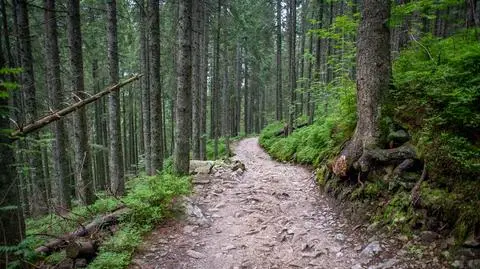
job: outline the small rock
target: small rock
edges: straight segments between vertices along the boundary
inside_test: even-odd
[[[335,240],[340,242],[344,242],[346,238],[345,235],[344,235],[340,233],[339,233],[335,235]]]
[[[362,250],[361,255],[368,257],[372,257],[382,251],[382,248],[379,241],[374,241],[370,243]]]
[[[339,258],[343,257],[345,255],[341,252],[337,252],[339,253],[336,253],[336,257]]]
[[[196,259],[201,259],[205,257],[205,255],[199,252],[192,250],[187,250],[186,253],[188,256]]]
[[[352,265],[351,269],[363,269],[364,268],[361,264],[357,264],[353,266]]]
[[[420,234],[420,238],[422,242],[427,243],[431,243],[439,238],[440,238],[440,236],[439,234],[432,231],[422,231]]]

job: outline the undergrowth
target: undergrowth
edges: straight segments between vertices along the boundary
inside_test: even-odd
[[[407,233],[413,228],[449,231],[460,241],[474,231],[480,231],[480,216],[477,211],[480,204],[480,121],[480,49],[475,30],[463,32],[449,38],[441,39],[428,36],[417,42],[411,43],[409,47],[403,51],[393,65],[393,84],[386,96],[385,103],[383,108],[384,122],[393,122],[408,130],[412,137],[412,143],[427,166],[428,178],[420,187],[420,208],[413,208],[411,204],[411,188],[420,175],[413,175],[413,181],[390,183],[396,179],[376,178],[357,186],[352,190],[352,182],[344,182],[328,177],[328,170],[325,165],[338,154],[342,146],[352,135],[355,124],[355,84],[347,82],[313,86],[320,96],[327,97],[325,103],[318,104],[317,108],[329,108],[317,112],[315,124],[296,130],[288,137],[274,135],[283,128],[283,123],[277,122],[265,127],[260,136],[260,144],[276,159],[314,165],[318,168],[318,181],[327,191],[338,197],[371,205],[375,213],[372,217],[372,221],[379,221],[391,228],[399,229]]]
[[[89,268],[123,268],[127,267],[137,246],[142,242],[143,235],[150,231],[161,221],[172,216],[172,205],[175,198],[189,193],[191,188],[189,177],[179,177],[164,173],[154,176],[147,176],[143,175],[127,181],[127,194],[123,197],[117,199],[100,193],[95,204],[88,206],[80,206],[72,209],[70,213],[64,216],[53,214],[37,219],[27,219],[27,237],[23,243],[23,255],[26,260],[33,261],[37,258],[32,250],[54,237],[62,235],[73,231],[79,227],[79,222],[84,224],[98,216],[108,213],[123,204],[130,210],[122,217],[115,233],[105,238],[100,247],[98,255],[94,261],[89,264]],[[45,263],[56,264],[65,259],[64,251],[53,254],[45,258]]]

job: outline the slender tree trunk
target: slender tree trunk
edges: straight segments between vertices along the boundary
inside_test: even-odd
[[[27,123],[33,122],[37,117],[37,112],[36,91],[33,64],[33,60],[30,36],[29,22],[27,4],[27,0],[19,0],[17,3],[18,27],[20,43],[20,63],[24,70],[21,76],[21,82],[25,105],[25,119]],[[32,137],[34,141],[27,141],[27,146],[31,152],[28,154],[29,170],[29,178],[31,191],[29,196],[32,216],[38,216],[48,212],[46,192],[46,187],[43,179],[41,175],[42,168],[41,157],[41,150],[37,142],[39,138],[38,132]]]
[[[159,0],[149,0],[150,19],[149,26],[150,37],[149,40],[150,44],[149,48],[150,52],[150,94],[151,130],[151,169],[149,173],[150,175],[154,175],[157,171],[161,171],[163,168],[163,160],[164,156],[163,145],[163,133],[162,124],[163,120],[162,109],[162,96],[160,72],[160,40],[159,17]]]
[[[250,110],[251,104],[249,89],[249,70],[246,52],[245,51],[244,66],[244,124],[245,134],[248,134],[247,135],[251,133],[250,126],[250,116],[251,108]]]
[[[192,41],[192,109],[192,159],[200,159],[200,140],[201,132],[200,128],[201,124],[199,119],[200,115],[200,107],[201,103],[200,100],[201,88],[202,88],[200,76],[201,72],[201,63],[200,47],[202,28],[201,9],[202,1],[193,1],[193,16],[194,24],[193,22]]]
[[[289,17],[289,81],[290,101],[289,116],[288,129],[288,133],[291,134],[293,130],[295,118],[296,118],[295,112],[296,102],[296,41],[296,0],[290,0]]]
[[[241,110],[241,104],[242,96],[241,98],[242,76],[242,57],[241,52],[242,50],[241,45],[239,41],[237,41],[236,48],[236,57],[235,61],[236,67],[235,75],[236,83],[235,92],[236,90],[235,97],[236,95],[235,102],[235,120],[234,118],[235,126],[235,133],[237,136],[240,132]]]
[[[209,65],[208,61],[209,41],[209,27],[208,29],[209,21],[209,15],[207,7],[207,1],[203,0],[202,3],[202,11],[201,9],[202,17],[202,48],[201,50],[203,54],[202,58],[201,69],[201,81],[200,104],[200,131],[201,135],[200,140],[200,160],[206,160],[207,129],[206,125],[207,121],[207,91],[208,85],[207,80]]]
[[[102,190],[102,191],[106,189],[106,175],[105,170],[108,165],[105,157],[105,153],[103,149],[104,145],[103,132],[103,123],[104,119],[103,106],[103,102],[95,102],[95,144],[102,146],[101,149],[97,149],[95,152],[95,164],[96,168],[95,179],[95,186],[96,190]],[[94,86],[94,93],[99,93],[100,89],[98,74],[98,60],[95,59],[92,64],[92,75]]]
[[[140,67],[141,71],[144,75],[141,81],[142,93],[142,108],[143,130],[142,130],[144,146],[144,157],[145,171],[150,174],[151,168],[151,136],[150,129],[151,131],[150,98],[150,91],[149,84],[150,80],[149,71],[149,63],[148,34],[146,33],[147,23],[146,19],[147,15],[145,11],[147,7],[146,6],[146,2],[143,0],[139,0],[137,3],[139,8],[140,28]]]
[[[122,147],[122,138],[120,118],[120,100],[118,92],[114,92],[109,95],[109,127],[110,133],[109,142],[109,160],[111,191],[115,195],[123,195],[125,191],[124,176],[124,167]],[[108,23],[107,27],[108,59],[110,84],[113,85],[117,84],[119,80],[119,67],[118,52],[117,29],[117,15],[116,0],[109,0],[107,3],[107,19]]]
[[[75,167],[76,189],[80,203],[88,205],[93,203],[95,199],[93,191],[93,182],[91,172],[91,160],[88,137],[88,128],[86,112],[86,108],[81,108],[75,113],[74,120],[74,137],[75,159]],[[68,12],[67,31],[70,54],[71,70],[71,84],[77,97],[83,99],[88,97],[85,91],[84,83],[82,41],[80,14],[79,0],[68,0],[67,6]]]
[[[218,102],[220,102],[219,98],[220,84],[220,34],[221,28],[220,24],[221,8],[221,0],[217,0],[216,19],[216,28],[215,32],[214,53],[214,61],[213,88],[211,112],[211,118],[213,130],[212,130],[214,141],[214,159],[217,159],[218,155],[218,140],[220,131],[219,126],[220,124],[219,119],[220,119]]]
[[[283,120],[283,102],[282,81],[283,83],[282,74],[282,16],[282,0],[277,0],[276,7],[277,12],[276,16],[277,21],[276,30],[276,85],[276,120],[279,121]]]
[[[44,4],[45,32],[46,36],[45,41],[45,56],[47,81],[50,104],[51,108],[55,110],[62,108],[64,99],[60,75],[60,59],[58,43],[58,39],[56,15],[54,11],[56,7],[55,0],[45,0]],[[67,138],[68,135],[66,130],[64,121],[60,120],[53,124],[52,129],[54,135],[53,146],[52,144],[53,152],[54,180],[56,188],[55,206],[59,207],[60,211],[71,208],[70,191],[70,185],[68,181],[69,167],[67,147],[68,143]]]

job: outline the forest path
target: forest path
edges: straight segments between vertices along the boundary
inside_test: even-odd
[[[246,171],[241,175],[233,176],[234,172],[227,170],[215,172],[200,184],[195,184],[195,192],[191,199],[194,213],[200,221],[174,220],[157,229],[138,252],[130,268],[200,268],[211,269],[262,268],[339,268],[366,268],[365,264],[380,262],[375,256],[387,246],[375,240],[369,244],[363,244],[361,238],[347,220],[335,212],[329,204],[328,199],[320,193],[315,183],[313,174],[305,168],[272,160],[259,146],[257,138],[247,138],[234,145],[235,159],[245,163]],[[385,264],[386,258],[382,258],[384,263],[372,268],[391,268],[399,261],[392,259]],[[399,268],[411,268],[404,265]]]

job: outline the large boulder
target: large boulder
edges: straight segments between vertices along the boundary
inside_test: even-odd
[[[214,162],[210,161],[195,160],[191,160],[190,163],[190,174],[204,174],[202,175],[210,174],[214,165]]]

